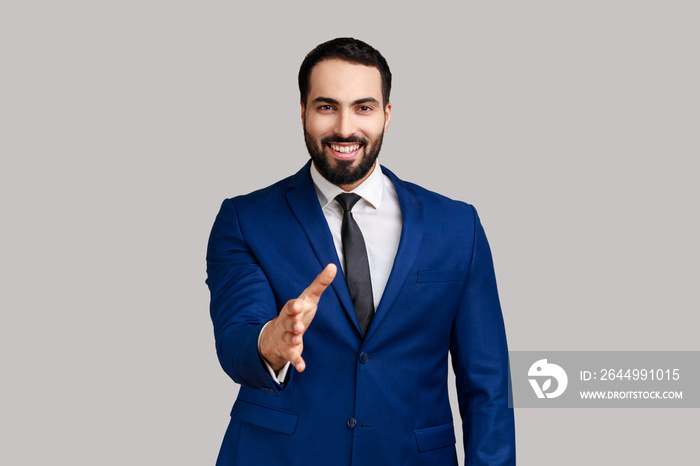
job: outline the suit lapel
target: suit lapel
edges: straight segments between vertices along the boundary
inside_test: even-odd
[[[395,187],[400,206],[402,218],[402,228],[400,242],[389,279],[370,327],[366,338],[371,336],[384,318],[398,297],[399,293],[405,282],[416,258],[423,235],[423,207],[414,190],[394,175],[391,171],[382,166],[383,173],[389,176]]]
[[[361,331],[334,245],[332,237],[319,202],[307,165],[291,178],[286,198],[289,206],[305,233],[321,267],[333,262],[338,267],[338,274],[331,286],[356,330],[361,336]],[[388,169],[381,167],[383,171],[391,180],[395,187],[400,206],[402,218],[402,231],[399,245],[390,276],[366,338],[371,336],[384,318],[398,297],[416,258],[423,235],[423,207],[414,190],[398,178]]]
[[[289,184],[290,189],[286,195],[288,205],[304,231],[319,262],[320,266],[324,267],[330,263],[336,264],[338,271],[337,276],[331,285],[349,318],[353,322],[358,333],[362,334],[339,261],[331,233],[319,202],[309,170],[309,163],[304,168],[292,177]]]

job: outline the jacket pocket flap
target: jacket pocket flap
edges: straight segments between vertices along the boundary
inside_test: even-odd
[[[288,435],[292,435],[295,431],[298,419],[298,415],[292,412],[279,410],[274,408],[263,406],[238,399],[234,404],[231,414],[231,418],[244,422]]]
[[[418,450],[422,452],[428,451],[450,446],[455,445],[456,441],[453,424],[449,423],[440,426],[418,429],[414,431],[416,438]]]
[[[431,283],[452,282],[456,282],[461,280],[463,274],[463,270],[447,270],[443,271],[437,270],[439,271],[418,271],[418,275],[417,280],[418,283]]]

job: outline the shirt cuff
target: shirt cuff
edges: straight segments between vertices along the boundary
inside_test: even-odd
[[[262,355],[260,349],[260,340],[262,333],[266,326],[272,321],[268,321],[262,328],[259,334],[257,346],[258,346],[258,352],[270,375],[279,385],[283,385],[290,365],[289,360],[276,374],[270,365]]]

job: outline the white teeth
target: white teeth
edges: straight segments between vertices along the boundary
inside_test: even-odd
[[[346,146],[339,146],[331,144],[331,148],[336,151],[342,153],[350,153],[355,151],[359,149],[360,145]]]

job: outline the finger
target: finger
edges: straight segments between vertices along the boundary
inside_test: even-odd
[[[287,351],[292,351],[301,344],[303,340],[303,336],[288,332],[282,336],[282,342],[288,347]]]
[[[279,317],[278,315],[279,322],[283,330],[287,332],[295,332],[294,328],[297,323],[302,322],[305,314],[309,312],[309,305],[314,306],[314,304],[297,299],[288,302],[281,311]]]
[[[295,335],[299,335],[304,333],[306,329],[304,322],[298,319],[287,319],[283,325],[282,329],[285,334]]]
[[[291,348],[288,353],[286,359],[297,369],[300,365],[306,365],[302,357],[302,353],[303,349],[301,348]]]
[[[303,372],[305,369],[305,362],[301,356],[299,355],[298,357],[293,360],[295,361],[290,361],[291,363],[295,368],[298,372]]]
[[[293,324],[293,325],[291,329],[291,333],[297,335],[303,334],[305,330],[305,326],[304,326],[303,322],[298,321]]]
[[[313,317],[314,316],[317,305],[309,301],[299,300],[297,299],[288,303],[280,314],[279,319],[279,323],[283,331],[293,333],[303,333]]]
[[[304,309],[303,302],[297,299],[289,302],[288,312],[287,312],[290,317],[295,318],[300,314],[302,313]]]
[[[283,353],[283,355],[289,359],[288,355],[284,354],[286,352],[291,350],[291,349],[294,345],[293,346],[292,340],[295,334],[291,332],[285,332],[281,335],[280,339],[283,344],[280,348],[280,352]]]
[[[337,267],[333,264],[329,264],[324,269],[314,280],[309,287],[305,289],[299,297],[299,299],[305,299],[317,303],[325,289],[331,284],[337,273]]]

